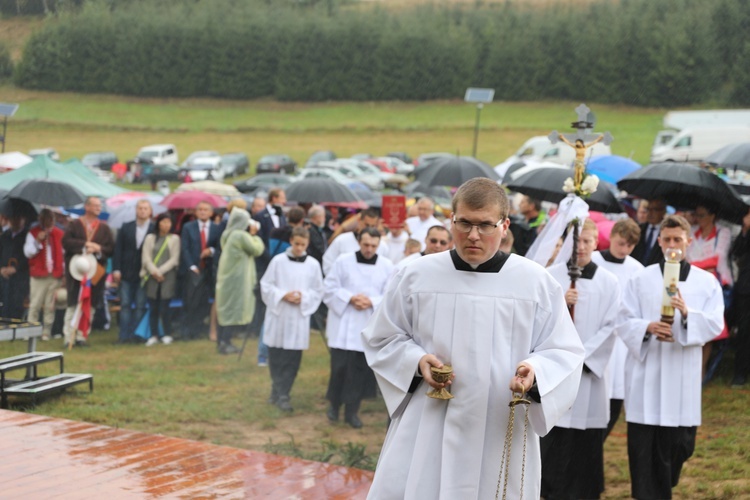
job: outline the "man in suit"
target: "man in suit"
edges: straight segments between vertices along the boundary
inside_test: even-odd
[[[313,205],[308,212],[308,216],[309,224],[307,225],[310,235],[310,242],[307,251],[308,254],[315,259],[322,265],[323,255],[328,247],[327,243],[328,235],[325,230],[326,213],[324,207],[320,205]]]
[[[213,214],[213,208],[208,202],[199,202],[195,210],[196,219],[184,225],[181,235],[181,264],[180,268],[183,279],[183,316],[184,320],[182,334],[185,340],[198,338],[205,331],[204,322],[210,311],[209,299],[214,296],[215,284],[214,262],[219,262],[221,227],[211,221]]]
[[[134,334],[136,328],[144,316],[146,309],[146,297],[145,288],[140,286],[141,253],[142,245],[146,235],[153,230],[153,224],[150,219],[152,215],[152,206],[148,200],[142,199],[136,203],[136,220],[123,224],[117,235],[114,252],[112,277],[115,284],[119,286],[120,309],[119,320],[120,329],[117,344],[134,343],[138,339]],[[135,303],[135,315],[132,309]]]
[[[645,223],[639,225],[641,232],[640,238],[631,255],[635,259],[645,266],[661,262],[663,259],[663,254],[657,243],[660,225],[666,214],[666,204],[665,200],[655,199],[647,201],[647,219]]]
[[[283,207],[287,200],[284,190],[280,188],[274,188],[269,191],[266,207],[255,214],[252,218],[261,224],[257,235],[263,240],[264,246],[263,254],[255,259],[258,284],[263,276],[271,260],[270,247],[270,236],[272,231],[287,226],[287,220],[283,212]],[[265,316],[266,308],[260,293],[260,287],[256,284],[255,288],[256,302],[256,307],[254,316],[250,326],[250,331],[260,334],[258,350],[258,366],[267,366],[268,348],[262,341],[262,327]]]

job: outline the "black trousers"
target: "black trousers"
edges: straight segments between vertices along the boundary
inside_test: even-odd
[[[583,430],[554,427],[548,434],[540,439],[542,466],[541,496],[548,500],[557,500],[598,499],[604,488],[603,455],[603,444],[605,429],[591,429]]]
[[[374,374],[368,365],[363,352],[330,348],[330,360],[331,372],[326,397],[334,407],[338,408],[342,404],[358,407],[362,399],[373,396],[372,392],[376,384]]]
[[[609,420],[604,438],[605,440],[611,432],[613,428],[616,424],[619,418],[623,405],[624,400],[620,399],[610,399],[610,420]]]
[[[631,491],[632,497],[640,500],[672,499],[672,488],[678,484],[682,467],[685,461],[693,454],[697,427],[665,427],[628,423],[628,452],[631,481]]]
[[[299,370],[303,351],[301,350],[289,350],[281,348],[269,347],[269,369],[272,382],[272,388],[271,397],[274,401],[280,398],[289,398],[290,392]]]
[[[209,269],[202,269],[199,275],[189,270],[185,275],[182,284],[184,293],[183,302],[183,327],[182,331],[183,339],[196,339],[206,334],[208,330],[204,323],[206,318],[210,312],[210,307],[209,298],[212,294],[210,289],[213,285],[211,274]]]
[[[248,328],[248,325],[219,325],[218,330],[218,340],[217,338],[219,344],[231,344],[232,338],[236,335],[246,332]]]
[[[149,309],[149,323],[151,335],[153,337],[161,337],[159,334],[159,320],[161,320],[164,333],[164,336],[171,336],[171,327],[169,303],[170,303],[171,299],[161,299],[161,284],[159,284],[157,290],[156,299],[148,299]]]

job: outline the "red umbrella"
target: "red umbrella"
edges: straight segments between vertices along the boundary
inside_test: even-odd
[[[171,210],[178,209],[192,209],[196,208],[197,204],[201,202],[206,202],[215,208],[224,208],[227,204],[223,197],[199,191],[183,191],[169,194],[159,203]]]

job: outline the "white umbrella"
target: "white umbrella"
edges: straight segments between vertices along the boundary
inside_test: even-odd
[[[0,169],[14,170],[23,166],[31,162],[33,158],[23,153],[15,151],[17,152],[12,152],[4,153],[0,154]]]
[[[164,196],[153,194],[149,194],[140,198],[128,200],[121,204],[111,210],[107,223],[112,229],[119,229],[124,223],[136,220],[136,204],[142,199],[148,199],[152,205],[153,211],[153,217],[169,210],[160,203]]]
[[[194,191],[195,190],[224,197],[239,197],[241,194],[237,188],[232,185],[222,183],[217,181],[207,180],[201,181],[180,184],[174,192]]]

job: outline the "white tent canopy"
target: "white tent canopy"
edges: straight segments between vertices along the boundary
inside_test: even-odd
[[[14,170],[27,164],[31,162],[33,158],[21,152],[16,151],[12,152],[4,153],[0,154],[0,169],[7,170]]]

